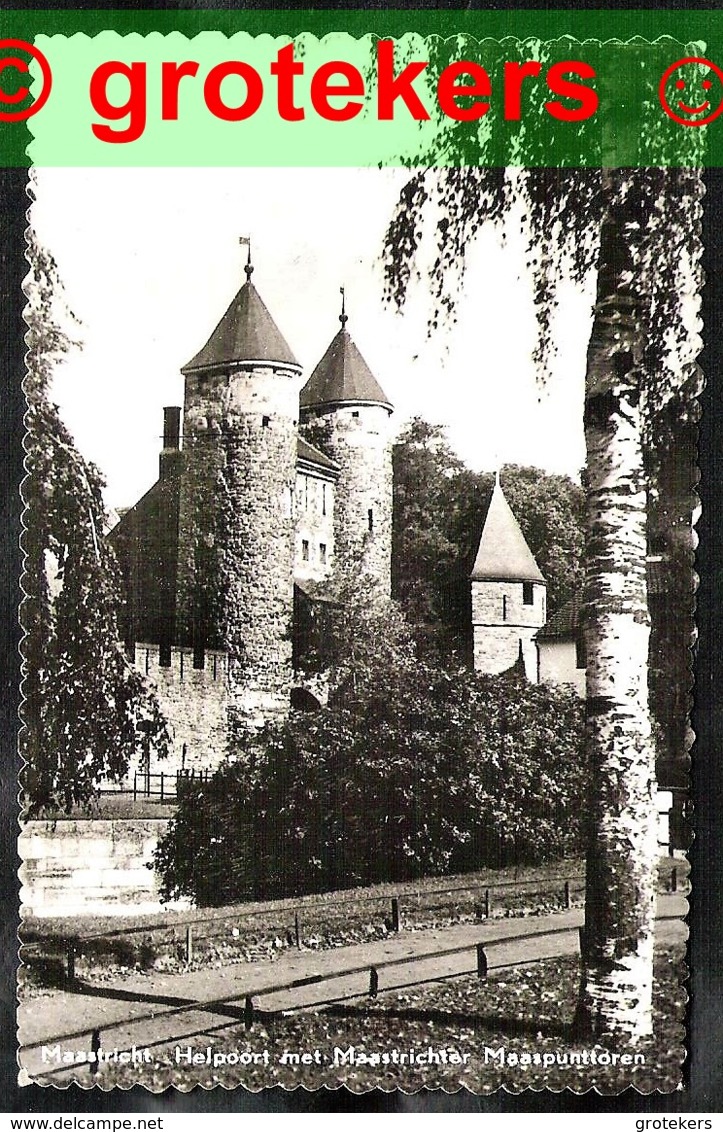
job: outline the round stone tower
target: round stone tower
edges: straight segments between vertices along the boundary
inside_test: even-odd
[[[194,664],[199,656],[199,636],[228,650],[230,731],[239,721],[256,727],[271,715],[287,712],[290,697],[294,535],[291,512],[296,470],[298,380],[301,369],[252,283],[250,262],[246,268],[247,279],[203,348],[183,369],[186,382],[184,417],[184,465],[179,522],[179,625],[194,642]]]
[[[474,669],[491,676],[505,672],[521,661],[528,681],[538,683],[536,636],[546,620],[546,583],[502,490],[497,476],[471,576]]]
[[[366,573],[377,582],[380,592],[387,596],[391,593],[392,461],[390,421],[393,408],[346,329],[348,318],[342,305],[341,328],[300,393],[300,429],[306,439],[324,452],[340,466],[340,472],[335,494],[334,519],[335,564],[337,572]]]

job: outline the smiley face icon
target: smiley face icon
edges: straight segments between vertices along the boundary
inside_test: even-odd
[[[711,61],[703,57],[688,57],[671,64],[661,77],[658,93],[662,109],[674,121],[685,126],[696,127],[710,123],[723,112],[723,70]]]

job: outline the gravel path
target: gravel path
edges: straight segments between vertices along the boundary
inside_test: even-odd
[[[153,1058],[155,1051],[177,1045],[203,1047],[208,1039],[243,1020],[246,996],[252,996],[256,1016],[283,1011],[318,1009],[325,1004],[363,997],[369,993],[371,966],[378,970],[378,993],[476,971],[476,945],[483,942],[491,976],[499,968],[577,952],[584,911],[578,907],[565,912],[420,931],[404,931],[382,940],[320,951],[287,951],[272,963],[249,963],[177,973],[137,972],[96,983],[79,980],[73,988],[34,997],[21,1004],[18,1011],[21,1081],[42,1078],[59,1084],[78,1074],[78,1068],[57,1059],[90,1050],[92,1031],[99,1030],[103,1050],[137,1051],[135,1056]],[[657,942],[685,941],[687,902],[683,894],[662,894],[658,898]]]

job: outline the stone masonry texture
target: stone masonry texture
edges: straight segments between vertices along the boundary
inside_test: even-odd
[[[201,620],[204,624],[204,643],[209,647],[223,647],[222,605],[218,587],[218,526],[221,476],[223,467],[222,426],[222,408],[227,379],[226,375],[191,374],[186,376],[183,434],[183,468],[180,494],[177,581],[177,642],[186,645],[194,644],[194,629]]]
[[[25,823],[18,838],[18,847],[23,863],[20,869],[21,890],[20,895],[24,916],[70,916],[94,913],[109,915],[160,911],[179,905],[160,903],[158,876],[150,867],[156,846],[167,830],[168,821],[160,819],[132,820],[77,820],[33,821]]]
[[[512,667],[519,657],[520,641],[522,645],[526,675],[531,682],[538,683],[536,634],[545,622],[546,586],[533,583],[533,604],[524,605],[522,582],[489,580],[472,582],[472,608],[474,663],[475,670],[490,675],[497,675]]]
[[[222,577],[225,605],[225,637],[229,660],[229,723],[233,730],[236,720],[255,726],[270,715],[286,713],[290,703],[293,596],[294,531],[288,507],[296,482],[297,398],[294,372],[281,367],[250,366],[233,373],[228,380],[223,425],[225,446]]]
[[[320,448],[341,467],[335,493],[334,528],[336,569],[342,572],[366,573],[376,579],[383,594],[389,596],[391,589],[392,475],[392,455],[388,409],[381,405],[351,405],[305,410],[301,429],[304,436]]]
[[[333,480],[299,471],[296,477],[296,486],[293,503],[295,526],[294,577],[299,580],[320,582],[329,576],[334,564],[335,547],[334,540],[335,484]]]
[[[193,668],[193,650],[174,647],[171,651],[171,665],[163,668],[159,662],[159,647],[153,644],[137,644],[135,651],[135,664],[139,671],[147,676],[155,691],[161,709],[172,730],[169,755],[164,759],[152,758],[150,770],[153,775],[163,773],[172,776],[181,771],[216,770],[227,751],[228,674],[226,652],[206,650],[203,669]]]

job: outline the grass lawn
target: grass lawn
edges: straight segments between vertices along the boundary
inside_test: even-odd
[[[681,1083],[686,1002],[684,949],[668,947],[656,953],[655,1036],[628,1050],[572,1041],[570,1030],[579,984],[578,959],[567,957],[494,972],[488,983],[466,976],[421,985],[402,994],[389,992],[374,1000],[357,1000],[318,1011],[254,1022],[248,1030],[234,1022],[219,1033],[198,1035],[192,1048],[204,1056],[208,1047],[217,1064],[186,1065],[177,1063],[174,1046],[151,1050],[155,1064],[134,1067],[103,1065],[96,1081],[104,1088],[139,1083],[156,1092],[173,1085],[179,1089],[243,1086],[252,1090],[271,1086],[316,1088],[345,1086],[358,1093],[376,1087],[414,1092],[423,1088],[487,1093],[504,1086],[514,1093],[528,1088],[616,1093],[631,1085],[643,1093],[673,1091]],[[425,1058],[431,1046],[440,1058],[445,1050],[447,1064],[405,1062],[411,1049]],[[289,1055],[307,1055],[307,1064],[292,1064]],[[253,1054],[262,1064],[234,1064]]]
[[[546,913],[564,907],[564,880],[569,877],[571,904],[582,904],[584,896],[583,864],[576,858],[535,867],[480,870],[472,874],[425,878],[412,885],[389,884],[263,903],[250,903],[217,909],[199,909],[138,917],[96,916],[26,920],[21,929],[22,943],[34,945],[22,948],[24,990],[29,993],[34,985],[61,984],[66,940],[76,940],[76,972],[97,977],[112,969],[141,967],[173,970],[186,967],[186,929],[190,924],[193,938],[193,966],[271,958],[283,949],[295,946],[295,918],[298,914],[300,942],[304,948],[321,949],[384,938],[391,929],[391,897],[398,895],[402,930],[420,930],[463,922],[485,921],[485,891],[490,890],[490,919]],[[680,889],[686,882],[688,863],[662,858],[659,867],[659,889],[664,892],[669,887],[671,869],[675,863]],[[133,927],[143,929],[128,935],[122,934]]]

